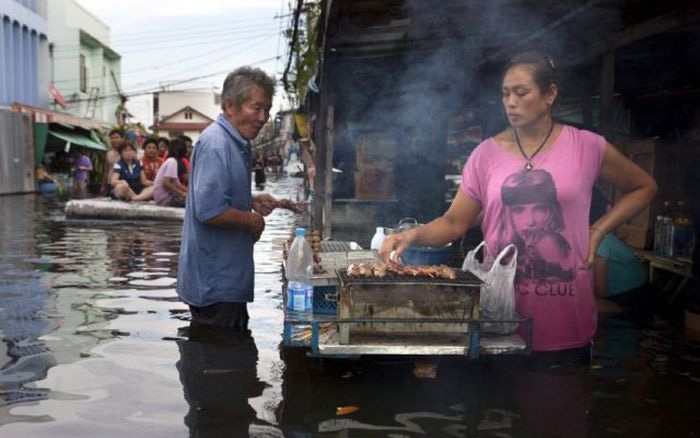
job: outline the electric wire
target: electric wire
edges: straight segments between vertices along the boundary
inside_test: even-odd
[[[225,74],[231,71],[229,67],[229,69],[219,71],[199,76],[179,80],[175,80],[171,82],[160,84],[157,86],[148,88],[132,90],[124,90],[123,92],[126,96],[131,97],[150,94],[157,91],[162,91],[164,87],[183,84],[212,77]],[[247,63],[251,66],[261,64],[276,59],[276,56]],[[121,96],[118,92],[100,96],[99,95],[98,100],[105,100],[111,98]],[[75,99],[67,99],[68,103],[84,102],[89,100],[89,98],[79,98]]]
[[[210,55],[219,53],[225,50],[242,48],[242,52],[251,47],[250,44],[251,39],[255,40],[259,38],[270,38],[278,35],[278,33],[273,33],[263,34],[245,39],[247,44],[244,48],[242,43],[234,46],[226,45],[222,47],[221,45],[209,51],[202,53],[198,53],[192,56],[176,59],[167,63],[159,64],[156,66],[150,66],[121,72],[121,76],[123,77],[131,73],[149,70],[158,69],[166,65],[170,65],[197,58],[204,58]],[[63,79],[54,81],[55,84],[74,82],[80,79],[77,78],[72,79]],[[92,81],[99,82],[103,78],[102,74],[88,77]],[[230,55],[236,54],[241,52],[232,52]]]

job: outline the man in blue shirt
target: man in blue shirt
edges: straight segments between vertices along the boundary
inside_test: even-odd
[[[228,75],[223,84],[222,97],[222,114],[202,132],[193,151],[179,262],[177,289],[180,299],[191,307],[192,322],[239,331],[247,331],[248,319],[247,302],[253,302],[254,278],[253,245],[260,238],[265,226],[264,218],[277,206],[278,201],[269,194],[251,195],[251,175],[252,169],[250,141],[255,138],[268,119],[274,92],[274,80],[261,70],[248,67],[241,67]]]

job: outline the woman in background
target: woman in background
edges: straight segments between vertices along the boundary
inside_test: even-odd
[[[613,232],[605,234],[598,247],[593,264],[594,280],[594,289],[597,300],[597,308],[600,313],[610,313],[623,314],[641,325],[647,324],[653,320],[652,301],[652,292],[647,280],[647,272],[642,262],[632,249],[617,237]],[[590,216],[591,225],[595,222],[612,208],[612,204],[598,187],[594,187],[592,196]]]
[[[177,170],[182,167],[182,160],[187,152],[186,142],[180,138],[176,138],[171,143],[171,148],[169,156],[159,169],[154,182],[154,199],[157,205],[177,207],[184,207],[187,193],[187,188],[182,184]]]

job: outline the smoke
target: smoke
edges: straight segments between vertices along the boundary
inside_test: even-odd
[[[442,193],[446,157],[447,125],[450,118],[467,113],[474,114],[474,123],[480,125],[485,136],[493,135],[504,128],[506,123],[500,100],[503,67],[514,54],[527,50],[538,50],[549,54],[563,71],[592,57],[591,51],[601,38],[619,26],[619,12],[608,2],[592,1],[582,4],[578,2],[540,2],[536,1],[506,2],[498,0],[478,2],[406,0],[402,5],[380,17],[373,15],[369,24],[350,14],[340,19],[336,32],[337,52],[332,52],[329,74],[325,80],[333,82],[336,119],[339,123],[348,123],[350,133],[373,129],[392,132],[400,141],[397,174],[403,192],[414,191],[401,200],[412,205],[436,204],[429,211],[439,215],[444,207],[436,193]],[[578,87],[581,81],[591,80],[590,72],[569,79],[563,88]]]

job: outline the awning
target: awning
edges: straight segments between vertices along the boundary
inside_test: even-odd
[[[66,152],[70,152],[70,146],[73,144],[92,149],[103,151],[107,151],[108,149],[104,144],[87,134],[82,135],[78,133],[56,132],[58,131],[49,130],[49,134],[67,142],[65,150]]]

